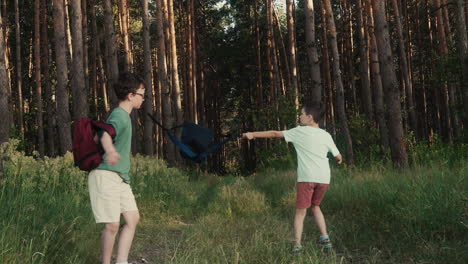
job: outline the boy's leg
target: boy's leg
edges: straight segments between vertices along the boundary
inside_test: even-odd
[[[301,241],[303,229],[303,225],[306,214],[307,208],[296,208],[295,216],[294,221],[294,229],[295,245],[301,245]]]
[[[322,236],[328,236],[326,228],[326,224],[324,216],[320,208],[321,207],[317,205],[313,205],[311,208],[311,210],[313,214],[314,219],[319,229],[321,237]]]
[[[129,253],[132,243],[136,228],[140,218],[139,211],[128,211],[122,213],[123,217],[125,221],[125,224],[120,232],[118,245],[117,262],[127,262]]]
[[[110,264],[111,262],[111,258],[114,244],[116,235],[119,229],[119,223],[117,222],[115,223],[106,223],[101,236],[101,260],[103,264]]]

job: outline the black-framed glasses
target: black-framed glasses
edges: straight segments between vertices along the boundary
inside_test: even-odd
[[[142,99],[145,99],[145,95],[141,93],[133,93],[142,97]]]

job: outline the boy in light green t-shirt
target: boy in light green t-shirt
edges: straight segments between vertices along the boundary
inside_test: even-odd
[[[323,111],[318,106],[303,105],[301,109],[300,122],[300,126],[295,128],[283,131],[272,131],[252,132],[244,133],[242,137],[250,140],[256,138],[284,138],[288,142],[292,142],[296,150],[298,159],[296,209],[294,221],[294,228],[295,244],[293,248],[293,253],[300,253],[302,250],[301,240],[303,228],[303,224],[306,214],[307,208],[311,208],[316,223],[321,234],[319,242],[324,248],[331,248],[332,246],[326,228],[325,219],[319,205],[327,189],[330,182],[330,170],[327,155],[330,151],[336,159],[339,165],[342,161],[342,157],[335,145],[331,136],[324,130],[320,129],[318,123],[323,115]]]
[[[118,241],[117,259],[116,260],[117,264],[128,264],[128,257],[135,232],[140,217],[136,202],[130,186],[130,178],[128,174],[130,169],[130,158],[132,131],[132,127],[130,113],[135,109],[139,109],[144,101],[145,91],[144,82],[140,77],[128,72],[124,72],[119,75],[119,80],[114,86],[114,90],[119,101],[119,105],[112,112],[106,121],[114,127],[116,135],[113,143],[110,135],[104,132],[101,138],[101,142],[105,151],[104,160],[97,168],[91,171],[88,178],[88,182],[91,205],[96,222],[105,224],[101,237],[101,263],[106,264],[110,264],[116,236],[119,230],[121,215],[125,221],[124,225],[121,229]]]

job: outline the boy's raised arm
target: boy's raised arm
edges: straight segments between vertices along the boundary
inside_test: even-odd
[[[116,165],[120,158],[120,155],[116,150],[112,142],[112,138],[111,137],[107,132],[103,132],[101,139],[101,143],[106,154],[106,163],[110,165]]]
[[[243,133],[242,137],[246,139],[251,140],[255,138],[283,138],[284,136],[282,131],[262,131],[258,132],[251,132]]]

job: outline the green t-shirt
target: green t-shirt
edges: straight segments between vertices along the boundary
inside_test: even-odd
[[[296,150],[298,159],[298,167],[297,171],[298,175],[297,182],[311,182],[329,184],[330,182],[330,169],[327,156],[327,152],[331,152],[336,157],[339,153],[339,152],[330,134],[323,129],[306,126],[298,126],[298,127],[283,131],[284,138],[288,142],[292,142]]]
[[[97,169],[107,170],[117,172],[123,180],[126,183],[130,184],[130,178],[128,174],[130,167],[130,156],[131,148],[132,128],[130,114],[123,109],[117,106],[112,112],[106,121],[106,123],[111,124],[114,128],[116,132],[116,136],[114,140],[114,145],[117,151],[120,155],[120,159],[116,165],[110,165],[105,162],[106,155],[104,155],[103,160]]]

